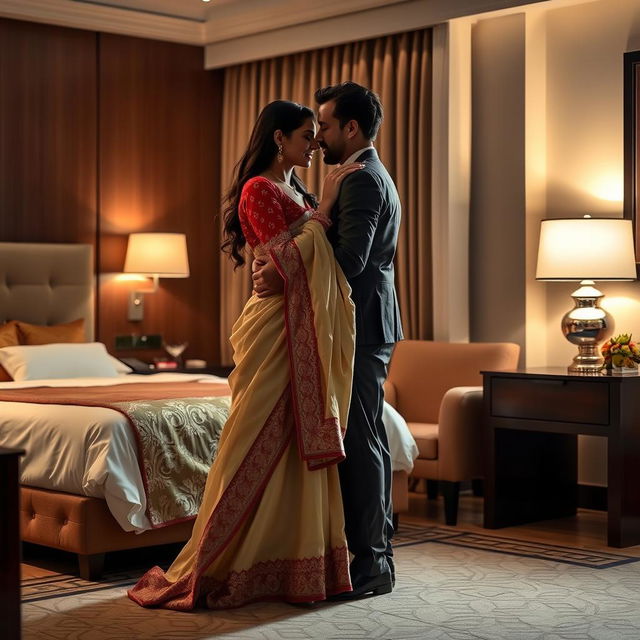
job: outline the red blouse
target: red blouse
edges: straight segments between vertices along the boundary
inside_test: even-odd
[[[259,245],[267,243],[283,233],[288,233],[290,225],[302,216],[311,207],[303,208],[288,196],[267,178],[258,176],[248,180],[243,187],[239,204],[239,218],[243,233],[249,245],[252,249]]]

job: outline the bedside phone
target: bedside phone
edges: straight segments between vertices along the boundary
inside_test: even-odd
[[[151,368],[149,364],[142,361],[137,358],[131,357],[124,357],[118,359],[128,366],[133,370],[133,373],[140,374],[150,374],[155,372],[155,370]]]

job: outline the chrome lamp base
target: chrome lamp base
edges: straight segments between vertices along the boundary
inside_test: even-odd
[[[579,289],[571,293],[575,307],[563,316],[561,325],[563,332],[568,341],[578,346],[579,353],[574,357],[573,362],[568,368],[569,373],[588,375],[597,374],[602,368],[604,361],[599,351],[598,346],[613,334],[614,322],[612,316],[604,309],[599,306],[603,294],[594,287],[594,282],[589,280],[583,280]]]
[[[572,364],[568,366],[568,372],[571,373],[590,375],[598,374],[601,370],[604,363],[603,359],[599,352],[598,345],[586,344],[578,345],[578,353],[574,358]]]

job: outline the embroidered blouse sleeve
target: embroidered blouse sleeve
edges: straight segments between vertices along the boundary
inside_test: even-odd
[[[243,190],[241,208],[245,214],[247,223],[255,233],[260,243],[268,247],[291,237],[277,189],[268,179],[255,179],[248,183]]]

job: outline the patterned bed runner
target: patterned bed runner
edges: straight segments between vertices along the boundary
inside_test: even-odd
[[[138,446],[139,462],[147,499],[147,515],[154,529],[194,518],[197,514],[209,469],[216,454],[219,438],[230,411],[230,388],[225,384],[170,383],[142,383],[99,387],[55,388],[44,387],[13,390],[0,390],[0,401],[20,402],[42,404],[64,404],[110,408],[124,415],[131,426]]]

